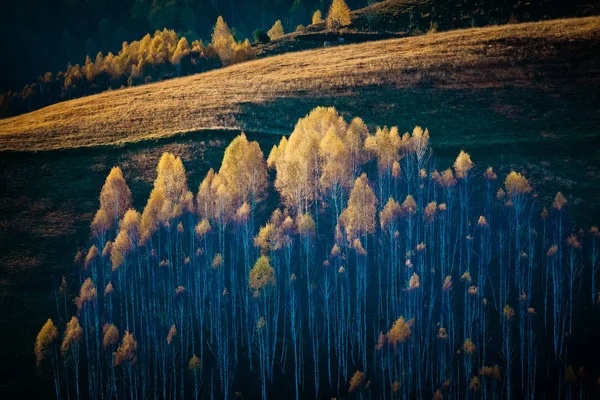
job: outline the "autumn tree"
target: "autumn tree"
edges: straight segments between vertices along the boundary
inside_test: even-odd
[[[236,44],[234,39],[227,25],[222,16],[219,16],[217,20],[213,30],[211,44],[216,50],[224,65],[226,65],[230,63],[233,56],[233,52]]]
[[[122,171],[119,167],[113,167],[110,172],[101,191],[100,198],[100,207],[92,223],[92,229],[98,236],[103,238],[105,233],[109,230],[118,228],[118,221],[122,218],[125,213],[131,206],[132,201],[131,192],[125,181]],[[104,245],[104,240],[101,240],[102,248]]]
[[[351,17],[349,8],[344,0],[333,0],[329,9],[326,21],[328,29],[337,30],[351,23]]]
[[[323,22],[322,14],[320,10],[316,10],[313,14],[312,19],[312,24],[315,24]]]
[[[270,39],[270,40],[274,40],[279,38],[283,36],[284,35],[284,31],[283,26],[280,20],[277,20],[273,25],[267,32]]]

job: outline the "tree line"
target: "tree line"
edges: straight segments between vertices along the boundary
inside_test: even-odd
[[[172,30],[156,31],[153,35],[147,34],[140,41],[124,42],[120,51],[116,55],[111,52],[105,55],[100,51],[94,58],[87,56],[83,64],[68,65],[66,70],[55,74],[48,72],[38,78],[36,82],[26,86],[18,93],[8,92],[0,94],[0,115],[5,116],[26,112],[61,101],[110,90],[206,71],[223,66],[241,62],[254,58],[255,54],[248,40],[242,41],[235,41],[225,21],[219,16],[214,27],[210,42],[205,46],[201,40],[195,40],[190,43],[185,36],[181,36]]]
[[[213,29],[210,42],[206,45],[199,39],[189,42],[187,37],[178,34],[173,30],[164,29],[155,31],[154,35],[146,34],[140,41],[124,42],[119,52],[115,54],[98,52],[94,58],[87,55],[83,64],[68,64],[67,69],[56,74],[48,72],[38,77],[37,81],[27,85],[19,92],[8,91],[0,94],[0,117],[6,117],[31,111],[61,101],[80,97],[108,90],[118,89],[170,78],[193,74],[249,60],[255,58],[255,52],[248,39],[236,41],[223,17],[219,16]],[[350,23],[350,10],[343,0],[334,0],[328,13],[327,24],[331,29],[337,29]],[[285,34],[281,21],[277,20],[268,32],[258,29],[253,33],[254,43],[265,43],[279,38]],[[322,22],[321,13],[318,9],[312,17],[313,24]]]
[[[227,146],[220,168],[208,172],[194,195],[189,188],[182,160],[167,152],[160,159],[151,193],[142,212],[133,209],[131,194],[120,167],[113,167],[100,193],[99,206],[91,225],[91,247],[76,258],[81,284],[72,291],[64,280],[56,292],[56,315],[43,326],[35,343],[36,360],[58,397],[133,398],[235,397],[246,393],[266,399],[278,384],[277,395],[300,398],[307,396],[401,398],[533,398],[547,395],[570,399],[596,390],[598,366],[578,354],[571,339],[584,329],[577,321],[591,316],[600,301],[598,271],[600,264],[599,228],[576,229],[568,217],[569,200],[559,191],[551,204],[542,204],[524,174],[513,170],[502,180],[491,167],[478,168],[468,153],[461,151],[452,165],[442,168],[429,146],[429,131],[418,127],[402,135],[397,127],[378,127],[372,132],[359,117],[348,122],[333,108],[318,107],[299,120],[293,132],[272,149],[266,159],[259,145],[242,133]]]

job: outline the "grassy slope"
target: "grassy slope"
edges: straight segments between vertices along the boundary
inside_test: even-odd
[[[286,54],[253,61],[197,75],[87,97],[57,104],[34,112],[0,121],[0,150],[32,151],[119,144],[172,136],[181,133],[209,129],[243,129],[254,132],[289,133],[297,118],[308,110],[303,105],[316,98],[327,99],[330,104],[340,104],[369,94],[373,112],[387,105],[386,97],[378,98],[379,89],[384,88],[386,92],[419,87],[437,88],[443,90],[480,90],[505,86],[543,89],[568,80],[571,85],[599,86],[598,64],[600,60],[600,16],[453,31],[423,36],[388,40]],[[368,115],[362,115],[368,122],[372,122]],[[267,107],[276,102],[278,107]]]

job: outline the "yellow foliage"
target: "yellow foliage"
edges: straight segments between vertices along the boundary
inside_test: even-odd
[[[399,204],[391,196],[387,203],[379,213],[379,217],[380,223],[382,230],[384,230],[394,221],[400,216],[401,212],[401,208]]]
[[[288,140],[282,140],[276,151],[274,148],[269,158],[270,165],[275,165],[277,172],[275,186],[281,195],[285,203],[292,209],[297,209],[298,213],[306,212],[312,202],[319,199],[321,184],[319,183],[324,165],[327,161],[322,157],[324,153],[319,151],[321,142],[330,131],[330,139],[334,134],[339,138],[345,138],[347,124],[334,108],[316,107],[306,117],[300,118]],[[339,161],[342,156],[350,153],[343,149],[336,150],[334,159]],[[329,165],[329,175],[336,172],[335,166]],[[348,178],[339,178],[338,181],[342,182]],[[327,183],[328,177],[323,183]]]
[[[481,388],[481,384],[478,377],[477,376],[473,376],[471,380],[469,385],[469,389],[474,392],[476,392],[480,390]]]
[[[505,180],[505,188],[506,192],[511,199],[515,196],[528,194],[533,190],[528,180],[519,173],[512,170]]]
[[[471,355],[469,354],[473,354],[475,352],[476,348],[475,344],[470,340],[472,339],[467,338],[463,344],[462,348],[465,353]]]
[[[451,276],[446,276],[443,285],[443,289],[444,291],[448,291],[452,290],[453,284],[451,278]]]
[[[97,215],[98,221],[95,217],[93,224],[94,230],[99,230],[101,225],[105,223],[108,224],[107,230],[115,227],[116,222],[120,219],[131,206],[132,200],[130,191],[124,179],[121,169],[118,167],[113,167],[107,177],[100,194],[100,207],[106,215]]]
[[[106,349],[118,343],[119,337],[119,331],[115,325],[106,323],[103,327],[103,340],[102,344],[104,349]]]
[[[341,138],[337,135],[335,127],[331,126],[319,144],[319,155],[323,163],[320,180],[321,189],[324,193],[331,189],[342,188],[348,188],[352,185],[353,177],[353,167],[350,163],[351,160],[347,149]]]
[[[214,27],[211,37],[212,38],[211,43],[217,52],[223,64],[226,65],[230,63],[232,58],[234,49],[236,44],[234,39],[226,23],[221,16],[219,16]]]
[[[264,157],[259,145],[256,141],[249,142],[243,132],[233,140],[226,149],[218,175],[213,179],[213,186],[218,182],[224,186],[220,188],[224,191],[220,194],[226,194],[231,196],[232,206],[238,208],[245,202],[249,203],[252,207],[263,198],[268,181],[268,177]],[[219,195],[219,189],[216,194]]]
[[[333,0],[328,13],[326,21],[328,28],[336,30],[351,23],[350,9],[347,5],[344,0]]]
[[[173,324],[170,329],[167,336],[167,344],[171,344],[171,343],[173,339],[177,334],[177,330],[175,324]]]
[[[435,202],[429,202],[425,208],[423,213],[425,221],[431,223],[434,219],[436,214],[437,208],[437,203]]]
[[[84,265],[84,269],[85,267],[86,271],[93,261],[97,258],[99,254],[98,249],[95,245],[92,245],[89,250],[85,258]]]
[[[199,237],[203,237],[211,230],[211,226],[209,222],[206,218],[203,218],[202,221],[197,224],[195,228],[195,232]]]
[[[195,372],[201,369],[201,362],[199,358],[199,357],[194,354],[189,361],[188,366],[188,367],[190,370]]]
[[[279,145],[274,145],[269,155],[267,160],[267,164],[268,168],[275,168],[276,166],[277,161],[279,160],[280,156],[284,154],[287,144],[287,138],[283,135],[280,141]]]
[[[310,214],[306,213],[307,214],[302,214],[297,217],[296,221],[297,229],[300,234],[304,236],[311,237],[315,235],[315,229],[316,225],[314,220]]]
[[[356,181],[350,195],[347,208],[341,214],[339,218],[339,222],[345,229],[348,240],[352,241],[356,238],[362,235],[374,232],[375,228],[376,200],[375,196],[368,182],[366,174],[362,174]]]
[[[113,271],[123,264],[126,255],[133,250],[136,243],[139,239],[140,225],[141,217],[139,213],[132,209],[128,209],[120,223],[120,230],[113,244],[111,256],[112,267]]]
[[[342,137],[347,150],[352,173],[353,177],[359,170],[361,165],[369,161],[369,155],[364,147],[366,138],[369,136],[369,129],[361,118],[355,117],[348,126],[345,136]]]
[[[400,176],[401,170],[401,169],[400,165],[398,161],[394,161],[394,162],[392,165],[392,176],[393,178],[397,178]]]
[[[438,331],[437,338],[442,340],[446,340],[448,338],[448,334],[446,328],[442,327],[440,327]]]
[[[277,39],[283,36],[284,34],[284,30],[282,24],[280,20],[277,20],[273,25],[268,31],[267,33],[270,39],[273,40]]]
[[[232,64],[243,62],[254,59],[256,55],[248,39],[247,38],[244,42],[240,42],[235,45],[232,56]]]
[[[401,208],[403,213],[406,215],[413,215],[416,213],[417,205],[412,195],[407,195],[405,200],[402,204]]]
[[[249,276],[249,285],[250,289],[254,290],[255,295],[259,295],[261,291],[263,291],[270,287],[274,287],[276,283],[275,274],[273,269],[269,263],[270,260],[269,257],[263,255],[259,257],[254,266],[250,271]]]
[[[111,256],[112,251],[112,245],[113,245],[112,241],[107,241],[107,242],[102,252],[102,256],[106,258]]]
[[[249,217],[251,212],[250,205],[246,202],[245,202],[237,209],[236,214],[236,220],[239,222],[243,222],[247,221]]]
[[[348,392],[351,393],[357,390],[363,383],[365,377],[363,372],[357,370],[350,379]]]
[[[410,337],[411,333],[411,327],[415,321],[412,319],[407,322],[405,321],[404,317],[400,317],[392,326],[386,335],[388,342],[395,347],[396,347],[398,343],[403,343],[407,341]]]
[[[408,290],[414,290],[420,288],[420,280],[419,276],[418,276],[415,271],[409,280],[409,285]]]
[[[378,127],[376,131],[375,135],[369,135],[365,140],[365,148],[377,158],[379,173],[389,172],[393,168],[393,164],[401,158],[399,152],[401,145],[401,139],[399,135],[397,127],[393,127],[389,130],[387,127],[381,128]]]
[[[561,192],[558,192],[555,197],[552,206],[553,208],[559,211],[567,204],[567,200],[566,199]]]
[[[352,248],[354,248],[357,253],[361,255],[366,255],[367,253],[363,246],[361,241],[359,240],[361,239],[356,238],[352,243]]]
[[[321,10],[317,10],[313,13],[312,20],[312,24],[316,24],[322,22],[323,22]]]
[[[470,158],[469,154],[461,150],[455,161],[454,166],[455,172],[457,178],[462,179],[466,177],[468,173],[473,167],[474,165]]]
[[[505,306],[503,309],[503,313],[507,320],[510,320],[513,316],[514,318],[515,313],[514,309],[510,306],[509,305],[505,305]]]
[[[101,207],[96,213],[92,222],[91,227],[92,232],[94,237],[98,237],[102,236],[105,232],[111,228],[113,221],[109,216],[109,214]]]
[[[114,354],[114,365],[119,366],[125,362],[129,362],[130,364],[134,364],[136,360],[137,343],[134,338],[132,334],[128,331],[126,331],[121,343],[117,350]]]
[[[34,351],[36,358],[36,364],[39,369],[41,363],[46,356],[50,346],[56,339],[58,336],[58,330],[51,319],[48,319],[41,329],[36,338],[35,347]]]
[[[63,341],[61,347],[61,353],[63,354],[67,352],[72,346],[78,343],[81,338],[83,330],[82,329],[77,318],[75,316],[67,323]]]
[[[278,230],[275,225],[271,223],[267,223],[267,224],[260,228],[259,233],[254,239],[254,243],[256,247],[260,247],[262,253],[265,254],[278,249],[281,247],[281,244]]]
[[[217,253],[214,257],[211,265],[213,269],[217,269],[221,267],[223,264],[223,258],[221,254],[219,253]]]
[[[181,37],[178,42],[175,50],[172,56],[171,57],[171,63],[174,64],[180,64],[182,58],[186,56],[190,53],[190,49],[189,44],[186,38],[185,37]]]
[[[450,188],[456,185],[456,180],[453,175],[452,171],[449,167],[448,169],[444,170],[441,175],[440,178],[440,183],[442,187]]]
[[[412,135],[410,139],[410,149],[417,157],[420,161],[425,155],[428,149],[430,136],[429,135],[428,129],[423,130],[420,126],[416,126],[413,130]]]
[[[87,278],[82,285],[80,289],[79,296],[75,299],[75,303],[77,304],[79,311],[86,303],[90,302],[95,301],[97,297],[97,292],[95,287],[91,279],[92,278]]]
[[[493,168],[492,167],[488,167],[486,171],[485,171],[483,175],[486,180],[496,180],[497,178],[497,176],[493,170]]]
[[[471,283],[472,279],[470,272],[466,271],[462,274],[462,275],[460,279],[463,280],[464,280],[469,283]]]
[[[580,243],[577,237],[573,234],[571,234],[567,239],[567,245],[576,249],[579,249],[580,247]]]

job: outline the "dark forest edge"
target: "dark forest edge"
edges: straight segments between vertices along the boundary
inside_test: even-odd
[[[263,56],[322,46],[325,41],[336,41],[338,36],[345,36],[349,42],[366,41],[388,37],[416,35],[443,30],[541,20],[561,17],[595,15],[598,7],[581,0],[567,6],[552,2],[544,5],[544,14],[536,10],[533,3],[510,2],[506,3],[468,1],[459,6],[445,1],[391,0],[380,2],[369,1],[367,7],[351,12],[343,0],[315,3],[313,12],[308,12],[302,0],[296,0],[287,13],[268,30],[259,28],[251,34],[254,46],[235,29],[230,30],[221,15],[213,28],[210,41],[202,41],[194,31],[184,31],[185,27],[193,26],[197,23],[193,11],[188,22],[182,17],[191,11],[189,4],[179,11],[182,18],[170,22],[166,9],[183,6],[174,1],[163,4],[157,3],[147,10],[142,6],[144,2],[139,0],[132,5],[132,13],[139,21],[140,13],[149,13],[150,26],[163,27],[137,41],[123,42],[118,50],[88,54],[83,63],[68,64],[66,70],[57,73],[46,72],[20,90],[0,93],[0,118],[22,114],[62,101],[102,92],[203,72]],[[297,34],[284,36],[285,31]]]
[[[376,129],[373,135],[359,117],[348,123],[332,108],[319,107],[298,122],[292,134],[274,146],[266,160],[257,142],[250,142],[242,132],[226,149],[219,171],[210,170],[194,195],[189,189],[182,160],[166,152],[160,159],[152,192],[142,213],[132,209],[132,195],[119,167],[112,168],[100,193],[100,206],[91,225],[91,247],[75,257],[81,284],[73,307],[66,280],[56,292],[56,325],[50,318],[37,336],[35,351],[38,366],[52,381],[58,399],[67,394],[80,398],[197,397],[208,393],[223,398],[261,393],[264,400],[277,384],[287,383],[288,397],[346,396],[385,398],[530,398],[556,395],[560,398],[577,398],[597,390],[598,362],[577,351],[573,340],[582,328],[576,321],[592,317],[599,300],[597,277],[600,261],[600,233],[597,227],[577,228],[569,221],[567,199],[559,191],[550,205],[540,204],[530,182],[521,172],[511,171],[502,182],[491,167],[477,168],[468,153],[461,151],[452,166],[441,171],[429,145],[429,131],[417,127],[401,136],[397,127]]]

